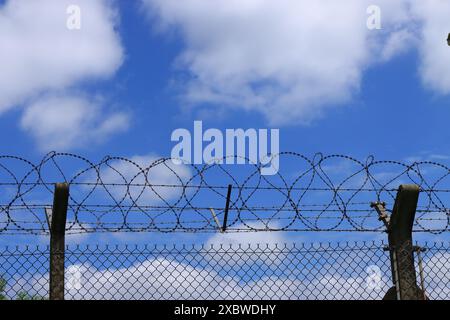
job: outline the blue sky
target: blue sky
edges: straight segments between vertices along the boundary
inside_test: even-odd
[[[438,94],[422,86],[418,69],[420,61],[417,50],[412,49],[386,63],[370,67],[362,76],[359,89],[345,106],[327,111],[322,118],[306,125],[291,124],[281,127],[281,149],[292,150],[307,154],[318,152],[347,154],[364,157],[371,153],[381,158],[400,159],[425,153],[447,153],[448,135],[444,129],[450,112],[448,108],[449,96]],[[132,114],[131,126],[126,132],[114,136],[98,146],[66,147],[64,151],[74,151],[90,157],[100,157],[105,154],[131,155],[151,152],[163,155],[169,154],[173,145],[170,141],[170,135],[173,130],[180,127],[191,129],[195,120],[203,120],[205,127],[223,128],[265,128],[270,127],[258,112],[227,111],[219,116],[202,118],[195,112],[186,112],[180,115],[183,105],[178,90],[170,85],[179,72],[174,70],[174,62],[183,47],[183,40],[174,31],[168,35],[152,31],[152,25],[144,16],[137,2],[130,4],[120,1],[115,4],[119,8],[120,18],[119,31],[122,46],[125,51],[124,62],[114,75],[104,81],[89,80],[76,87],[93,95],[98,94],[106,96],[110,104],[124,108]],[[2,153],[25,155],[29,157],[44,155],[30,136],[20,130],[21,108],[3,113],[0,121],[7,135],[2,135]],[[441,44],[445,45],[445,33]]]
[[[428,5],[406,0],[391,5],[388,1],[380,1],[382,30],[368,30],[366,24],[368,3],[352,1],[333,8],[321,2],[309,8],[318,21],[309,20],[302,0],[290,11],[291,1],[282,1],[276,9],[259,1],[250,1],[239,14],[237,1],[216,2],[217,10],[211,11],[211,4],[200,5],[195,1],[187,1],[177,6],[175,1],[85,1],[79,0],[54,2],[47,0],[25,8],[18,0],[0,1],[0,48],[5,54],[0,63],[0,143],[1,153],[17,155],[36,161],[52,150],[77,153],[96,162],[106,155],[130,157],[141,156],[169,156],[173,145],[169,137],[175,128],[192,129],[194,120],[202,120],[205,128],[280,128],[280,150],[297,152],[310,156],[316,153],[349,155],[362,160],[372,154],[378,159],[405,161],[413,157],[425,160],[438,158],[446,165],[450,160],[450,133],[446,130],[450,112],[450,49],[445,40],[450,29],[449,15],[450,5],[444,1],[430,1]],[[70,3],[81,7],[81,29],[68,31],[65,24],[67,17],[65,9]],[[342,239],[340,234],[315,235],[309,234],[283,234],[287,240]],[[167,240],[205,241],[210,235],[171,235]],[[125,236],[124,241],[147,241],[159,235]],[[90,242],[122,241],[120,237],[91,236]],[[14,243],[22,239],[9,237],[1,243]],[[293,30],[286,31],[283,21],[290,22]],[[280,167],[287,172],[295,171],[295,167],[284,167]],[[235,30],[239,26],[247,27],[241,34]],[[352,234],[356,240],[364,237]],[[369,235],[378,239],[384,236]],[[56,27],[62,21],[61,30]]]

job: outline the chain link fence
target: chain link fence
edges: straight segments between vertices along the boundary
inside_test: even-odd
[[[65,299],[192,299],[196,300],[223,299],[382,299],[388,290],[393,287],[389,254],[383,242],[359,242],[351,243],[327,244],[323,243],[313,244],[221,245],[163,246],[68,246],[65,253]],[[0,299],[49,299],[49,247],[5,247],[0,253]],[[420,255],[415,254],[418,288],[423,285],[427,299],[450,299],[450,254],[449,245],[445,243],[426,243],[421,245]]]

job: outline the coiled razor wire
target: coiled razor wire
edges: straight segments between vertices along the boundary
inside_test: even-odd
[[[429,161],[417,161],[409,163],[397,161],[377,161],[371,156],[364,161],[343,155],[330,155],[316,154],[310,158],[294,152],[283,152],[271,157],[279,161],[280,167],[289,169],[271,176],[261,174],[261,165],[252,163],[245,157],[224,157],[203,165],[179,164],[179,159],[146,157],[127,158],[107,156],[97,163],[75,154],[51,152],[37,162],[10,155],[0,156],[0,234],[48,234],[49,229],[45,213],[51,210],[55,182],[67,182],[70,187],[67,233],[99,232],[145,232],[149,231],[170,232],[218,232],[225,224],[227,232],[266,231],[356,231],[381,232],[385,230],[376,213],[369,205],[371,201],[384,201],[388,211],[392,209],[399,184],[411,183],[419,185],[421,190],[414,228],[415,232],[441,233],[449,230],[450,211],[447,206],[450,201],[449,169],[445,164]],[[224,221],[225,204],[229,184],[232,189],[229,204],[228,219]],[[238,161],[248,163],[244,166],[226,164]]]

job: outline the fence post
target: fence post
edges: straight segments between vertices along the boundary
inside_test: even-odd
[[[49,219],[50,225],[50,263],[49,296],[50,300],[64,300],[64,273],[65,265],[64,267],[65,253],[65,232],[69,194],[69,185],[66,183],[58,183],[55,184],[53,205],[51,218]]]
[[[417,281],[414,260],[412,236],[412,231],[419,195],[420,186],[414,185],[400,185],[390,219],[389,218],[388,238],[392,276],[396,290],[397,299],[402,300],[414,300],[421,299],[420,291],[417,285]]]

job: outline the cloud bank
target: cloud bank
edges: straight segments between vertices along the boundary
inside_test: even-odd
[[[242,250],[234,246],[235,252],[231,260],[245,260],[241,263],[232,264],[211,260],[206,264],[202,257],[184,253],[156,255],[143,260],[134,257],[137,261],[131,265],[124,266],[124,260],[116,257],[104,260],[109,262],[98,268],[89,262],[77,263],[71,262],[66,268],[66,299],[222,299],[303,299],[362,300],[381,299],[391,286],[390,273],[384,261],[374,261],[370,255],[341,253],[328,261],[321,260],[319,256],[306,252],[301,255],[302,260],[285,260],[283,255],[273,252],[272,257],[283,261],[279,264],[260,264],[251,260],[246,260]],[[448,253],[437,253],[424,260],[424,270],[428,298],[434,300],[448,299],[448,293],[449,257]],[[18,276],[6,290],[10,295],[23,290],[42,296],[47,295],[48,276],[40,274]],[[370,268],[379,268],[377,278],[371,278]],[[228,255],[223,256],[221,250],[214,253],[228,260]],[[114,261],[121,266],[110,266]]]
[[[364,71],[376,63],[385,62],[413,48],[420,52],[419,71],[421,80],[430,90],[442,94],[450,93],[450,54],[445,40],[450,27],[450,4],[444,0],[419,1],[403,0],[394,2],[382,0],[376,2],[363,0],[329,1],[283,0],[274,2],[259,0],[240,1],[200,0],[142,0],[147,13],[154,25],[162,32],[176,30],[184,42],[184,47],[176,62],[177,67],[189,75],[188,79],[182,84],[184,101],[195,106],[224,106],[240,111],[255,111],[261,113],[269,123],[275,125],[307,123],[320,117],[330,108],[344,105],[352,100],[359,91]],[[381,10],[381,30],[369,30],[366,25],[369,15],[366,9],[371,5],[378,5]]]
[[[74,147],[80,147],[86,145],[100,143],[113,134],[124,131],[128,128],[129,122],[129,115],[123,112],[107,112],[100,101],[94,101],[80,96],[64,95],[62,97],[54,96],[42,98],[29,104],[23,113],[21,121],[21,128],[32,135],[41,150],[62,150],[69,146]]]

